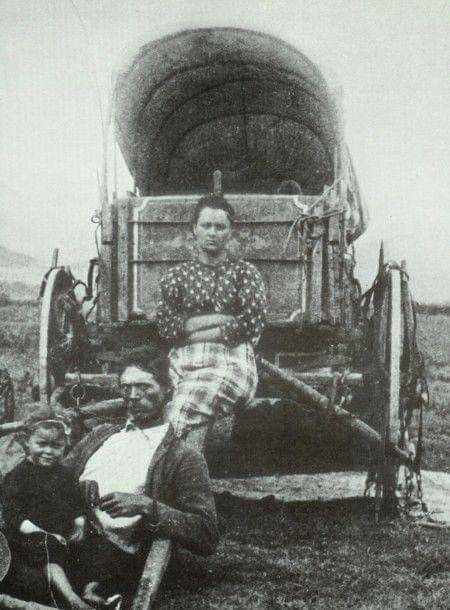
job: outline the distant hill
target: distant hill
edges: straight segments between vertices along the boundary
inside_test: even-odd
[[[38,265],[38,262],[32,257],[23,253],[15,252],[5,247],[0,245],[0,267],[7,267],[9,266],[21,268],[25,267],[29,267]]]
[[[12,250],[0,245],[0,292],[3,298],[14,301],[26,301],[35,300],[38,295],[40,283],[42,276],[42,265],[35,259],[28,255],[18,252]]]
[[[4,246],[0,245],[0,293],[6,296],[9,300],[16,301],[25,301],[34,300],[38,297],[39,289],[43,278],[49,267],[49,262],[42,262],[29,255],[14,251]],[[87,272],[88,261],[85,263],[73,262],[61,260],[59,264],[68,264],[70,267],[75,278],[85,280]]]
[[[445,315],[450,316],[450,303],[436,304],[416,303],[416,309],[417,313],[421,314],[436,315]]]
[[[40,285],[33,285],[18,281],[12,282],[0,280],[0,301],[5,298],[9,301],[34,301],[38,298]]]
[[[28,255],[14,251],[4,246],[0,245],[0,284],[4,287],[14,300],[27,300],[35,297],[27,296],[31,288],[35,296],[36,287],[40,285],[42,278],[47,269],[47,265]]]

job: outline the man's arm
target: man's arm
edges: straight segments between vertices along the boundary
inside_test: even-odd
[[[178,463],[174,482],[176,494],[175,507],[169,506],[159,501],[155,502],[154,512],[151,518],[157,520],[156,529],[158,536],[172,539],[193,552],[202,555],[208,555],[214,552],[219,539],[215,506],[208,470],[203,456],[193,448],[185,447]],[[154,527],[150,519],[149,528]]]
[[[152,533],[156,533],[158,537],[172,539],[197,554],[207,555],[214,552],[218,539],[217,520],[214,501],[207,467],[203,457],[197,451],[183,446],[177,462],[173,480],[166,481],[175,488],[175,506],[173,507],[144,495],[118,492],[113,492],[100,498],[99,508],[105,511],[112,517],[130,517],[140,514],[144,516],[144,524]]]

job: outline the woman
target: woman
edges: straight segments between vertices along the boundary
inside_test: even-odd
[[[258,342],[264,326],[266,313],[266,298],[264,285],[258,270],[251,264],[243,260],[232,258],[226,248],[232,233],[234,210],[222,195],[209,195],[200,199],[195,209],[192,227],[198,255],[193,259],[174,266],[161,280],[161,298],[158,305],[157,318],[160,336],[174,345],[169,353],[170,373],[174,389],[168,415],[178,436],[189,434],[189,441],[202,449],[208,426],[216,417],[230,413],[232,407],[244,404],[253,398],[258,383],[253,347]]]

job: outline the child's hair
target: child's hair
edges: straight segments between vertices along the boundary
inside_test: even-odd
[[[29,439],[38,429],[51,430],[57,431],[61,437],[67,441],[70,434],[70,422],[67,417],[64,416],[61,409],[50,407],[46,405],[36,408],[25,420],[23,430],[26,439]]]

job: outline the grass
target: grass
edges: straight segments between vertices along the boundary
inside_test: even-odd
[[[427,531],[411,523],[397,521],[375,525],[370,516],[372,511],[364,499],[317,504],[295,503],[276,503],[269,508],[264,502],[258,503],[218,497],[223,530],[222,539],[217,555],[198,566],[186,568],[187,575],[178,576],[178,587],[169,587],[163,592],[159,607],[166,609],[187,608],[252,608],[277,609],[286,608],[331,609],[344,608],[373,609],[436,609],[449,607],[448,584],[450,560],[447,534],[441,531]],[[198,576],[193,581],[192,571]]]
[[[8,367],[16,380],[27,371],[37,375],[37,360],[39,337],[39,309],[36,302],[20,302],[6,305],[0,308],[0,367]]]
[[[28,372],[31,378],[31,383],[37,383],[38,377],[39,316],[39,309],[35,301],[9,304],[0,308],[0,368],[7,368],[14,380],[16,400],[16,418],[19,419],[25,414],[27,405],[31,400],[30,392],[31,388],[30,383],[25,377]]]
[[[185,557],[175,576],[161,593],[157,607],[165,609],[213,608],[218,609],[252,608],[273,609],[286,608],[328,610],[347,608],[370,610],[392,609],[437,610],[450,607],[448,588],[450,569],[448,533],[442,530],[428,530],[408,521],[374,523],[372,506],[364,499],[315,504],[301,503],[253,502],[238,499],[225,494],[217,497],[222,534],[218,552],[206,561]],[[419,341],[425,356],[432,400],[425,414],[426,450],[424,468],[449,471],[450,459],[447,424],[450,393],[450,316],[426,313],[419,315]],[[34,303],[8,305],[0,308],[0,367],[8,367],[16,383],[19,413],[26,409],[29,387],[24,385],[25,371],[37,375],[38,309]]]
[[[426,468],[450,472],[449,414],[450,396],[450,316],[438,314],[432,315],[418,315],[418,341],[425,358],[430,397],[430,404],[424,415],[424,425],[426,446],[424,460],[424,467]]]

